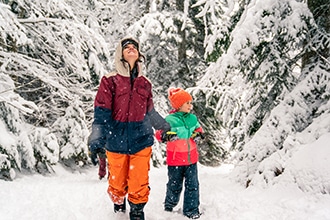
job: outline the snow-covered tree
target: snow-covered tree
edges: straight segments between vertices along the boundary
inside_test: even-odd
[[[91,2],[87,1],[78,4],[71,1],[6,1],[0,4],[0,64],[1,76],[11,83],[6,87],[2,87],[0,96],[2,108],[1,120],[6,126],[7,133],[14,135],[13,142],[6,144],[1,144],[2,164],[1,173],[7,173],[14,168],[19,170],[23,168],[41,173],[51,171],[51,165],[66,159],[68,155],[61,154],[59,143],[55,134],[50,129],[56,120],[65,114],[66,110],[72,104],[72,97],[77,97],[81,102],[81,108],[91,116],[91,103],[94,97],[93,89],[99,78],[111,68],[108,43],[100,33],[98,29],[88,26],[83,21],[87,15],[93,15],[93,11],[88,11]],[[81,121],[85,121],[85,115],[77,114],[75,119],[77,124],[81,124]],[[16,94],[16,99],[15,103],[7,94]],[[81,157],[87,160],[86,150]],[[82,137],[77,135],[72,139]],[[85,145],[80,145],[78,149]]]
[[[33,103],[25,100],[13,91],[15,87],[14,82],[12,79],[1,71],[0,74],[0,129],[1,136],[0,137],[0,178],[12,180],[16,174],[15,169],[20,170],[23,168],[30,169],[34,169],[37,160],[34,157],[34,151],[30,139],[29,139],[27,130],[29,128],[23,119],[23,115],[27,114],[31,114],[36,111],[38,111],[38,107]]]
[[[220,1],[213,4],[205,4],[205,10],[198,16],[204,16],[205,20],[211,23],[206,39],[206,56],[212,61],[216,58],[216,62],[211,62],[205,75],[199,83],[197,89],[202,91],[206,98],[208,106],[214,110],[215,116],[221,123],[222,131],[230,137],[222,140],[224,146],[228,145],[235,149],[240,149],[260,127],[269,112],[288,91],[292,90],[296,80],[297,74],[293,71],[296,66],[299,53],[303,50],[300,46],[304,38],[304,24],[301,17],[304,10],[308,12],[304,4],[294,1],[277,1],[270,4],[259,1],[253,1],[247,5],[235,1],[228,5]],[[216,6],[222,6],[221,10]]]
[[[82,103],[79,101],[79,97],[75,97],[70,106],[68,106],[66,110],[65,115],[57,119],[54,123],[52,127],[52,131],[58,136],[58,140],[60,148],[59,157],[63,162],[65,164],[70,167],[74,167],[76,165],[82,165],[86,164],[88,151],[87,140],[89,135],[89,131],[86,123],[85,114],[81,107]]]
[[[329,16],[330,4],[325,1],[309,1],[308,6],[313,14],[305,13],[302,17],[302,21],[306,22],[304,51],[303,56],[301,73],[297,84],[294,88],[273,110],[268,118],[252,139],[245,145],[243,150],[240,155],[240,161],[236,171],[240,181],[249,185],[265,185],[283,181],[287,181],[288,172],[294,182],[304,191],[311,191],[319,193],[329,193],[328,186],[326,181],[321,181],[316,189],[312,180],[302,180],[297,170],[291,170],[289,164],[294,162],[294,154],[300,150],[301,145],[312,143],[324,135],[328,135],[330,131],[329,98],[330,100],[330,61],[329,63],[330,39]],[[327,178],[326,174],[322,174],[311,168],[305,172],[317,173],[317,178],[321,180]],[[245,175],[239,175],[238,172],[245,172]],[[305,169],[302,164],[300,169]],[[307,158],[311,160],[315,160],[315,158]]]
[[[240,151],[237,155],[238,164],[235,170],[236,178],[244,184],[265,184],[274,183],[276,177],[285,172],[285,164],[299,146],[299,141],[293,144],[289,141],[295,139],[299,133],[306,133],[305,129],[316,127],[321,131],[314,139],[329,132],[329,127],[323,123],[319,126],[312,126],[314,120],[319,122],[321,117],[328,120],[328,113],[327,108],[329,100],[329,28],[320,28],[320,25],[315,25],[316,18],[312,16],[306,2],[290,0],[286,1],[251,1],[246,4],[236,2],[238,7],[228,7],[224,14],[231,15],[223,27],[215,22],[220,16],[212,16],[216,10],[204,2],[206,10],[201,15],[210,20],[213,25],[206,39],[206,56],[211,61],[206,74],[199,83],[195,90],[205,94],[208,106],[215,110],[215,117],[222,121],[221,128],[229,138],[223,140],[223,144],[229,144],[230,148]],[[325,11],[329,11],[329,4],[322,1],[315,1],[313,6],[323,24],[328,24],[329,17]],[[305,58],[309,60],[308,65]]]

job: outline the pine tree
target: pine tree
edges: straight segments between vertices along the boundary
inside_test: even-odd
[[[287,174],[286,168],[294,154],[302,144],[308,144],[307,139],[314,140],[326,133],[328,125],[321,122],[328,119],[330,113],[328,109],[329,105],[330,84],[329,75],[330,66],[328,62],[329,56],[329,40],[329,30],[327,24],[329,24],[329,15],[325,12],[329,10],[329,3],[314,2],[314,5],[309,2],[308,6],[311,11],[307,10],[307,5],[301,5],[304,13],[300,14],[301,30],[301,40],[304,44],[300,43],[295,48],[299,51],[293,60],[302,59],[302,68],[294,86],[278,105],[269,110],[269,116],[263,121],[263,125],[258,129],[256,134],[244,146],[242,152],[238,154],[239,163],[235,171],[235,174],[238,180],[247,186],[254,185],[260,185],[265,186],[279,181],[280,176]],[[314,190],[305,182],[300,182],[299,177],[295,173],[291,173],[297,184],[302,188],[306,190]],[[290,37],[283,37],[283,39],[290,39]],[[293,72],[293,68],[288,73]],[[321,188],[327,186],[323,184]],[[321,189],[320,193],[325,193]],[[313,131],[318,130],[317,134]],[[262,142],[259,140],[267,140]]]
[[[88,152],[87,139],[89,135],[89,131],[86,124],[85,114],[81,107],[82,103],[79,101],[78,97],[74,97],[76,98],[66,110],[65,115],[57,119],[54,123],[52,127],[52,132],[56,134],[60,146],[59,153],[59,157],[62,162],[66,165],[72,168],[79,167],[87,164],[87,159]]]
[[[93,85],[98,84],[98,78],[107,72],[109,56],[107,43],[94,27],[85,25],[83,22],[86,17],[92,17],[94,12],[91,6],[92,2],[86,1],[82,4],[71,2],[72,6],[65,2],[53,2],[37,1],[31,2],[27,1],[0,3],[0,28],[1,32],[0,39],[0,64],[2,77],[8,82],[13,81],[11,88],[1,87],[0,94],[2,105],[1,122],[5,124],[6,134],[13,137],[13,142],[1,144],[1,176],[11,179],[14,170],[18,171],[22,169],[43,173],[52,171],[52,166],[61,160],[59,141],[51,129],[55,121],[65,114],[65,109],[71,105],[74,96],[82,101],[81,108],[88,113],[91,113],[91,102],[94,98]],[[75,119],[78,124],[85,120],[84,115],[79,115]],[[87,154],[84,150],[81,157],[87,162]],[[16,100],[8,99],[9,93]],[[77,150],[85,145],[76,146]],[[68,159],[65,154],[63,159]]]
[[[223,145],[228,145],[233,149],[241,149],[259,129],[270,112],[288,92],[292,90],[298,81],[294,69],[298,65],[298,61],[301,56],[301,45],[304,38],[304,22],[296,23],[290,21],[301,20],[300,14],[296,12],[297,8],[303,10],[303,3],[298,3],[294,1],[277,1],[270,5],[259,2],[253,2],[249,5],[242,5],[236,10],[224,13],[233,15],[225,24],[218,28],[213,28],[215,33],[211,32],[207,39],[216,39],[211,42],[217,47],[207,46],[215,50],[206,50],[211,60],[219,56],[215,63],[211,63],[206,74],[199,83],[199,87],[205,88],[203,92],[208,100],[208,106],[213,106],[216,116],[221,122],[222,129],[230,138],[223,141]],[[219,32],[226,40],[218,40]]]

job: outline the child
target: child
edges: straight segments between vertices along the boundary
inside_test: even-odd
[[[165,211],[171,212],[178,203],[183,186],[183,180],[185,188],[184,191],[183,214],[190,219],[198,219],[201,214],[199,211],[199,185],[197,169],[198,155],[197,146],[193,138],[198,136],[203,138],[203,131],[195,115],[189,112],[192,110],[192,96],[184,90],[180,88],[171,88],[168,90],[170,103],[174,109],[165,119],[171,125],[171,131],[160,133],[162,131],[157,131],[156,135],[157,139],[167,143],[166,153],[167,157],[166,161],[168,166],[168,179],[166,195],[164,205]]]

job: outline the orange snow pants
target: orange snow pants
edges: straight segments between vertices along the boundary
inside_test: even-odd
[[[111,199],[114,203],[119,205],[123,203],[125,197],[128,193],[128,200],[135,204],[146,203],[150,192],[149,185],[149,181],[150,159],[152,150],[150,146],[132,155],[114,153],[107,151],[106,154],[107,156],[109,176],[108,181],[108,192]]]

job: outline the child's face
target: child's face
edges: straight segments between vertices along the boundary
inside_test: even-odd
[[[191,113],[190,112],[192,109],[192,105],[193,107],[192,102],[193,101],[189,101],[185,103],[178,109],[178,111],[187,113]]]

